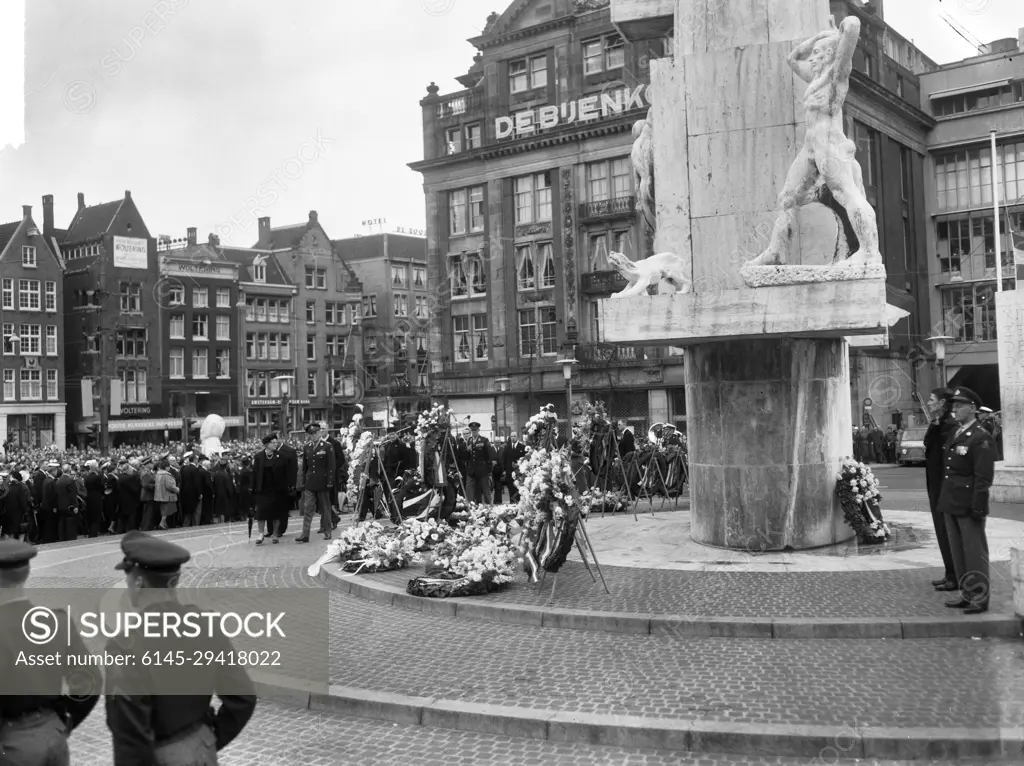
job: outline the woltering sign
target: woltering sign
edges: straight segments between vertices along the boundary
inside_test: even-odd
[[[588,96],[574,101],[564,102],[559,106],[552,105],[540,107],[535,110],[525,110],[512,116],[498,117],[495,121],[495,134],[497,139],[530,135],[538,129],[552,128],[559,124],[569,124],[576,121],[583,122],[600,119],[637,109],[643,109],[651,105],[648,85],[639,85],[632,89],[625,87],[609,92]]]

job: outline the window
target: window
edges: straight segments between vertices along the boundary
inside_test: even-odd
[[[377,317],[376,294],[368,295],[362,297],[362,315],[368,317]]]
[[[268,373],[263,371],[255,372],[247,369],[246,376],[248,394],[250,397],[263,396],[267,396],[268,392]]]
[[[121,313],[141,313],[141,286],[139,283],[127,282],[120,282],[119,288],[120,302],[120,309]]]
[[[902,98],[904,94],[904,83],[902,75],[896,75],[896,92],[897,96]]]
[[[200,288],[193,288],[193,308],[209,308],[208,293],[208,288],[204,287]]]
[[[448,262],[449,279],[451,290],[452,298],[463,297],[467,296],[468,292],[467,280],[465,270],[465,255],[449,255]]]
[[[967,208],[992,205],[990,148],[979,148],[935,157],[937,201],[939,210],[962,210]],[[997,146],[1001,166],[999,175],[1003,185],[1001,202],[1013,203],[1024,196],[1024,142]]]
[[[326,289],[326,269],[310,267],[305,267],[305,286],[309,289]]]
[[[954,343],[963,343],[997,341],[995,305],[995,285],[990,283],[966,285],[942,290],[942,306],[945,334],[952,337]]]
[[[472,317],[473,327],[474,355],[473,357],[475,361],[486,361],[488,358],[488,340],[487,336],[488,324],[488,318],[486,314],[474,314]]]
[[[265,263],[254,263],[252,269],[253,279],[255,282],[264,283],[266,280],[266,267]]]
[[[481,126],[478,122],[465,126],[466,149],[470,150],[478,148],[482,145],[482,137]]]
[[[168,293],[169,302],[171,306],[184,305],[184,286],[180,284],[169,286]]]
[[[632,187],[632,173],[628,158],[621,158],[616,160],[587,163],[587,185],[588,201],[596,202],[630,196],[633,192]]]
[[[216,293],[216,307],[221,308],[230,308],[230,288],[217,288]]]
[[[179,379],[184,378],[184,349],[180,347],[174,347],[170,349],[170,377]]]
[[[469,328],[470,318],[467,316],[453,316],[453,340],[454,358],[456,362],[466,362],[470,361],[472,356],[471,345],[469,337]]]
[[[428,318],[428,311],[427,300],[425,296],[415,296],[415,300],[414,317],[420,319],[424,319]]]
[[[48,369],[46,372],[46,384],[47,388],[46,395],[47,399],[53,401],[59,399],[58,386],[58,374],[56,369]]]
[[[536,289],[536,278],[532,248],[530,245],[516,246],[516,263],[517,285],[519,291],[524,291]]]
[[[394,294],[394,316],[408,317],[408,296],[404,294]]]
[[[19,279],[19,309],[36,311],[40,309],[40,280],[33,280]]]
[[[22,266],[28,268],[36,268],[37,266],[36,248],[33,246],[22,246]]]
[[[590,315],[590,321],[591,339],[595,341],[601,337],[600,330],[600,319],[601,315],[600,304],[596,301],[592,300],[588,302],[591,308]]]
[[[532,356],[538,353],[537,342],[537,318],[535,309],[519,311],[519,336],[520,356]]]
[[[185,317],[182,313],[175,315],[171,315],[169,323],[169,334],[171,338],[182,339],[185,337]]]
[[[56,281],[46,281],[44,285],[45,290],[44,297],[45,300],[44,307],[47,312],[55,312],[57,306],[56,285]]]
[[[6,367],[3,371],[3,382],[4,386],[3,391],[4,400],[11,401],[15,400],[15,385],[14,370]]]
[[[545,355],[553,355],[557,353],[556,310],[551,306],[519,311],[520,356]]]
[[[306,323],[315,323],[315,310],[316,306],[315,302],[311,301],[306,301]]]
[[[325,305],[325,315],[324,324],[331,325],[335,324],[335,304],[331,302],[327,302]]]
[[[273,300],[268,300],[266,303],[266,318],[268,322],[278,322],[278,302]]]
[[[911,260],[911,243],[909,222],[907,218],[903,216],[902,220],[903,248],[903,256],[904,271],[909,277]]]
[[[34,325],[22,324],[19,328],[21,352],[24,355],[39,355],[41,352],[41,325]]]
[[[526,291],[536,289],[547,289],[555,287],[555,268],[552,242],[535,244],[516,247],[517,288],[521,291]]]
[[[516,210],[516,224],[546,221],[550,221],[552,212],[551,203],[551,173],[547,171],[542,173],[515,178],[513,182]]]
[[[379,388],[378,369],[376,364],[369,364],[364,367],[365,373],[365,386],[366,390],[375,390]]]
[[[901,193],[903,201],[908,201],[910,193],[910,153],[908,149],[901,147],[900,151],[901,169]]]
[[[58,346],[57,341],[57,327],[54,325],[48,325],[46,328],[46,349],[45,353],[48,355],[56,355]]]
[[[208,349],[204,348],[193,349],[192,360],[192,378],[208,378]]]
[[[951,116],[967,112],[994,108],[1011,105],[1024,101],[1024,81],[1002,86],[933,100],[932,106],[935,116]]]
[[[42,375],[40,370],[20,369],[20,399],[24,401],[27,400],[42,400]]]
[[[462,189],[449,192],[449,212],[450,234],[454,236],[474,232],[483,231],[484,225],[483,201],[484,197],[483,186],[477,186],[467,189]]]
[[[206,314],[195,314],[193,317],[193,340],[208,340],[208,318]]]
[[[13,309],[14,305],[14,298],[13,279],[9,278],[2,278],[2,309]]]
[[[874,68],[873,63],[873,55],[864,52],[863,59],[863,71],[869,78],[874,76],[873,75]]]
[[[147,329],[137,328],[118,330],[116,337],[116,355],[120,357],[145,358],[147,355]]]
[[[509,92],[514,93],[519,93],[536,88],[545,87],[547,83],[547,54],[543,54],[509,62]]]
[[[147,402],[146,384],[147,382],[147,372],[143,369],[125,369],[120,372],[120,378],[122,390],[122,401],[129,403]]]
[[[960,274],[962,259],[969,256],[971,249],[969,220],[955,220],[946,222],[942,221],[937,224],[937,235],[941,273]]]
[[[462,130],[460,126],[446,130],[446,154],[453,155],[462,152]]]
[[[277,337],[281,360],[290,361],[290,336],[287,334],[279,334]]]
[[[584,73],[588,75],[619,68],[624,65],[624,41],[618,34],[613,34],[583,42]]]
[[[392,286],[402,288],[406,287],[406,267],[402,266],[391,266]]]
[[[305,287],[308,289],[313,289],[315,286],[315,270],[311,267],[305,267]]]
[[[314,399],[317,395],[317,372],[310,369],[307,373],[307,396]]]
[[[218,315],[216,318],[216,324],[215,331],[217,340],[230,340],[230,316]]]
[[[230,350],[226,349],[216,349],[216,376],[219,378],[230,378]]]
[[[467,232],[466,211],[466,190],[457,190],[449,193],[449,207],[450,235],[456,235],[464,234]]]
[[[325,353],[328,358],[335,357],[345,357],[345,338],[341,336],[329,335],[326,338],[326,344]]]
[[[317,359],[316,350],[316,336],[313,334],[308,334],[306,341],[306,357],[308,361],[314,361]]]
[[[849,124],[848,137],[856,143],[856,158],[862,169],[864,185],[868,187],[874,187],[876,183],[875,149],[877,132],[856,120],[848,120]]]
[[[427,284],[427,278],[426,269],[423,267],[413,267],[413,286],[419,288],[426,288]]]

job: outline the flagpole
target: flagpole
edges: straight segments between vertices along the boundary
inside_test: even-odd
[[[996,136],[996,130],[992,129],[990,133],[991,153],[991,174],[994,222],[994,233],[995,249],[997,292],[1002,292],[1002,276],[1000,227],[998,185],[998,174],[999,164],[997,155]]]

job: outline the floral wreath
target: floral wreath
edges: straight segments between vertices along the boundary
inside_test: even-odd
[[[869,467],[857,461],[845,460],[836,483],[836,491],[842,507],[845,522],[851,527],[862,542],[869,543],[883,542],[889,538],[891,533],[889,528],[882,518],[880,507],[881,496],[877,479]]]
[[[527,448],[536,450],[543,448],[546,440],[556,427],[557,421],[557,416],[553,405],[548,404],[528,420],[524,429],[525,433],[524,440]]]

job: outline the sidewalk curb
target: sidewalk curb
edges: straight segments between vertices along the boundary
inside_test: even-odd
[[[318,711],[396,723],[553,741],[719,754],[764,755],[815,758],[829,752],[832,758],[911,760],[942,758],[1013,757],[1024,753],[1024,727],[966,729],[926,728],[852,728],[821,725],[757,724],[556,711],[548,709],[484,704],[441,698],[416,696],[332,685],[327,694],[305,693],[298,690],[260,686],[261,697]]]
[[[1018,638],[1024,635],[1024,619],[1011,614],[990,614],[968,617],[959,614],[950,619],[930,617],[892,618],[788,618],[782,619],[721,616],[692,618],[685,615],[612,612],[549,607],[500,604],[465,598],[436,599],[411,596],[404,589],[361,576],[343,573],[335,563],[322,567],[319,578],[328,588],[381,604],[450,617],[543,627],[623,634],[666,636],[680,638],[836,639],[912,639],[981,637],[988,638]]]

